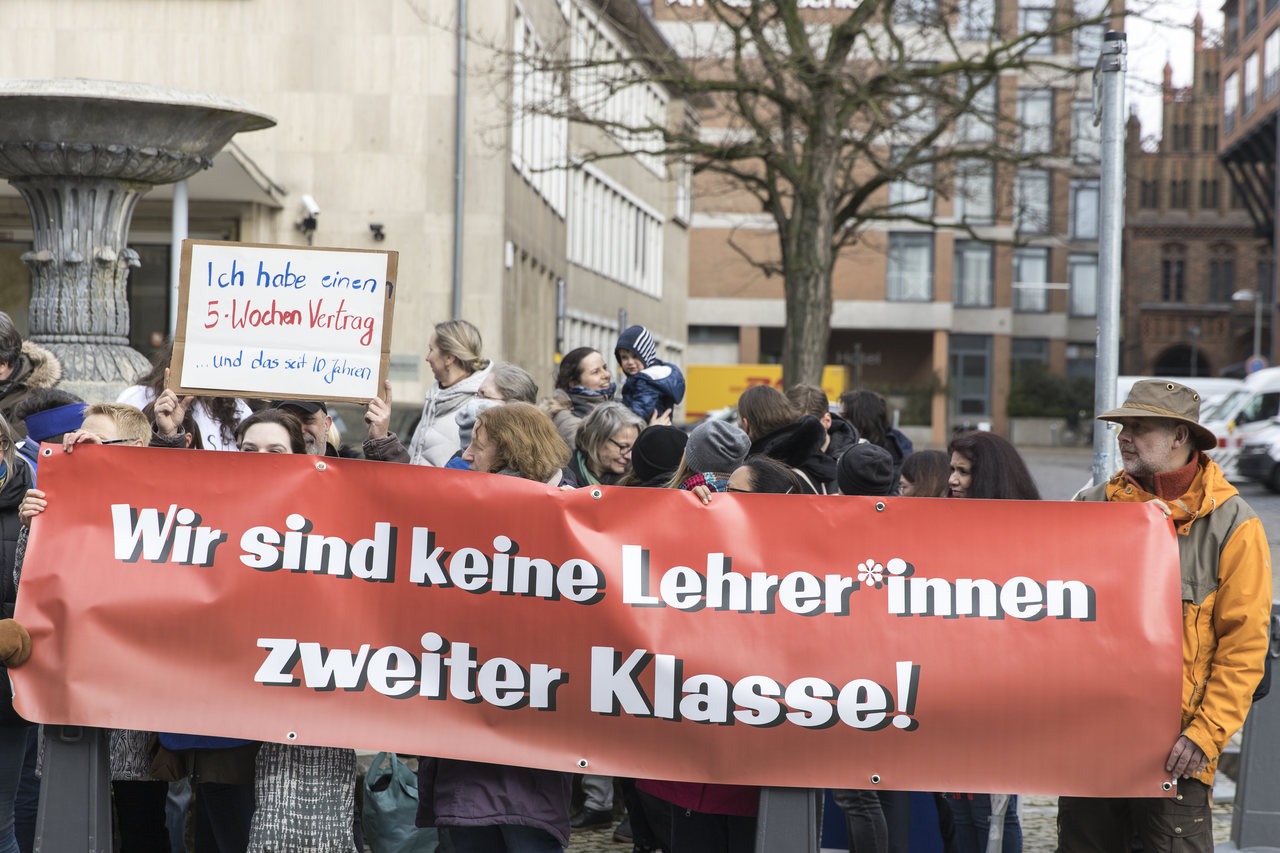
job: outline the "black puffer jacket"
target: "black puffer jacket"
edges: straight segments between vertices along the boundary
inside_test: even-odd
[[[816,493],[831,493],[834,489],[836,470],[835,461],[822,451],[822,447],[827,434],[818,417],[807,415],[798,421],[787,425],[760,438],[751,445],[750,454],[763,454],[783,463],[803,474]]]

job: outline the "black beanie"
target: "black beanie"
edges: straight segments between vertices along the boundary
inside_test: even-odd
[[[680,464],[688,438],[686,433],[676,427],[663,425],[648,427],[641,431],[633,446],[631,460],[632,467],[637,479],[643,482],[649,482],[661,477],[670,477]]]
[[[865,441],[852,446],[840,457],[837,467],[837,484],[842,495],[885,496],[894,494],[897,490],[894,474],[894,463],[892,455],[882,447]]]

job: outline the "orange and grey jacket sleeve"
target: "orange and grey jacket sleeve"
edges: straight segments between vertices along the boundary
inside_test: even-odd
[[[1212,758],[1217,757],[1233,734],[1242,726],[1249,709],[1253,693],[1261,678],[1268,648],[1272,599],[1272,576],[1269,546],[1261,522],[1253,517],[1236,528],[1220,554],[1219,581],[1212,621],[1213,637],[1199,637],[1199,643],[1216,643],[1202,699],[1184,733]]]

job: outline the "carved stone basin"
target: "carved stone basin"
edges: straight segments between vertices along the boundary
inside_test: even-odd
[[[0,82],[0,171],[26,200],[33,219],[34,249],[23,256],[33,275],[29,324],[32,340],[53,351],[62,363],[65,386],[88,399],[109,399],[147,367],[146,358],[129,347],[128,269],[139,265],[137,253],[127,247],[128,230],[137,200],[154,185],[179,181],[210,165],[215,154],[238,132],[272,127],[276,121],[236,100],[134,83],[71,79]]]

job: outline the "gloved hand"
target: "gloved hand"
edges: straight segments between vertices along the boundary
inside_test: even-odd
[[[11,668],[20,666],[27,661],[31,654],[32,645],[30,636],[25,628],[19,623],[13,619],[0,619],[0,663]]]

